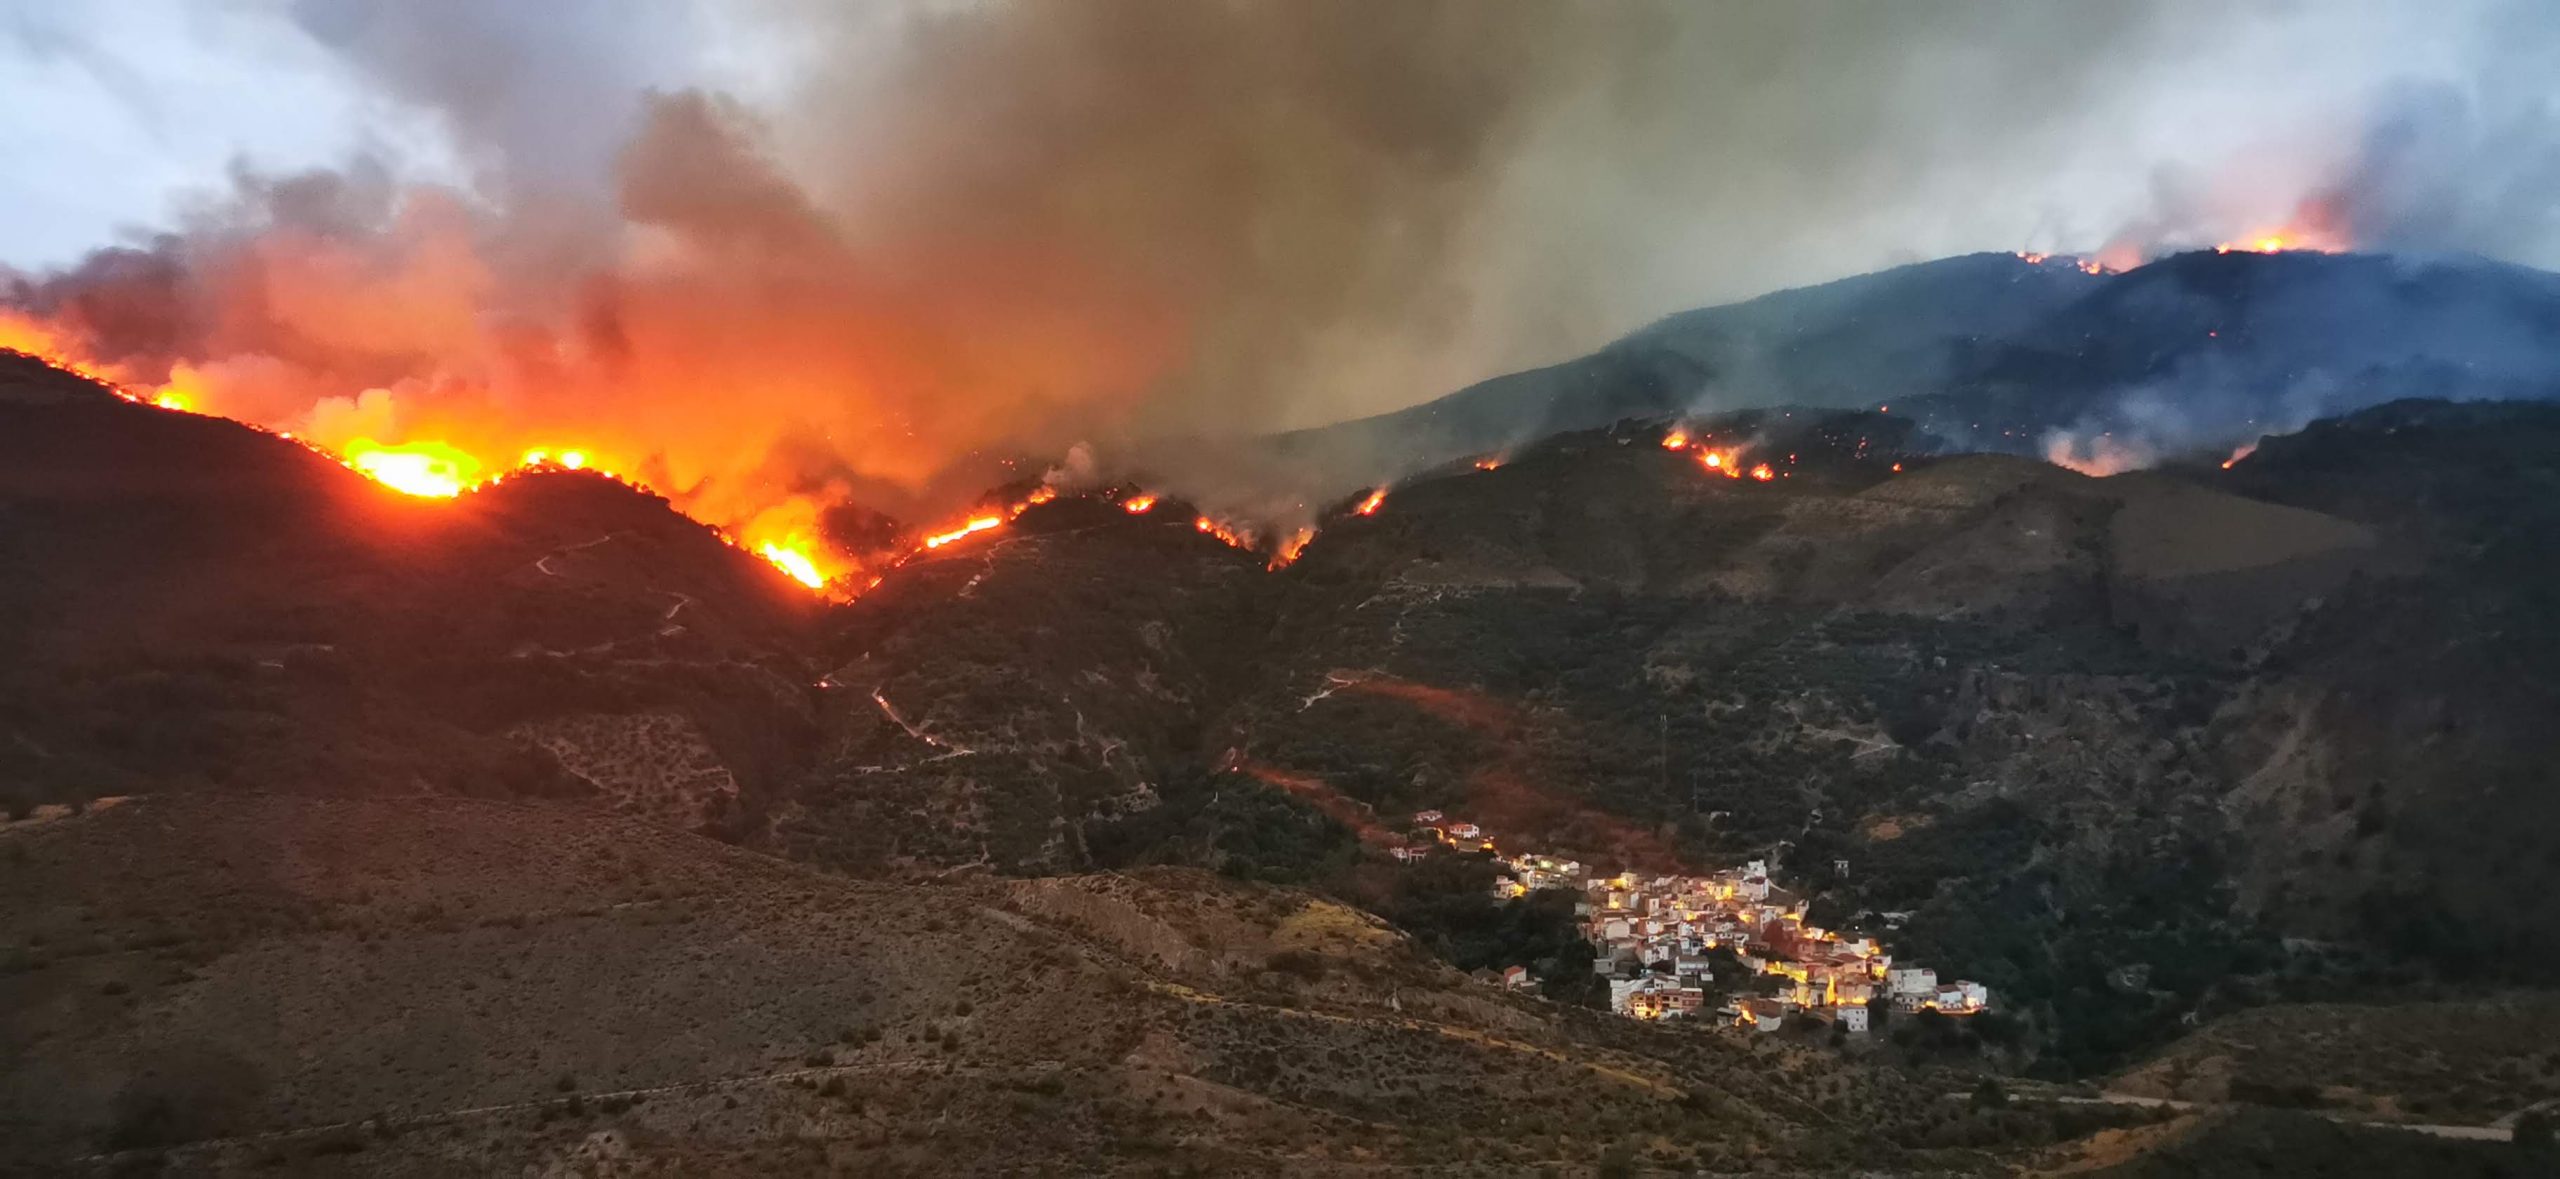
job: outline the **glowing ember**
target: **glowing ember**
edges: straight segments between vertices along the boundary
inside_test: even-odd
[[[413,442],[389,447],[368,439],[358,439],[348,445],[344,457],[348,466],[386,486],[410,495],[435,498],[453,498],[473,484],[482,464],[466,452],[439,442]]]
[[[947,532],[928,536],[922,541],[926,549],[937,549],[978,533],[988,531],[1003,525],[1006,521],[1003,516],[986,515],[974,517],[958,528]]]
[[[1361,516],[1372,516],[1381,508],[1387,497],[1387,489],[1382,487],[1371,491],[1354,509],[1354,513]]]
[[[1158,504],[1158,497],[1150,494],[1143,494],[1129,498],[1121,503],[1123,511],[1133,515],[1144,514],[1152,510]]]
[[[807,552],[768,542],[760,546],[760,553],[764,558],[793,579],[813,589],[825,587],[826,579]]]

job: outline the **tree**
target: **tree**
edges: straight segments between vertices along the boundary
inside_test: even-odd
[[[1971,1103],[1976,1109],[1994,1109],[2006,1107],[2009,1100],[2005,1088],[1997,1078],[1985,1076],[1979,1081],[1972,1092]]]

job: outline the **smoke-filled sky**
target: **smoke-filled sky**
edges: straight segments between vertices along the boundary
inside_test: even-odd
[[[862,5],[813,0],[94,0],[0,0],[0,262],[22,274],[14,301],[76,331],[93,358],[157,380],[173,368],[225,413],[337,435],[439,432],[498,445],[572,431],[660,464],[653,474],[702,503],[818,484],[891,500],[922,495],[959,455],[1126,436],[1290,428],[1406,406],[1479,378],[1576,354],[1671,311],[1952,252],[2202,244],[2286,222],[2316,197],[2361,245],[2459,250],[2560,267],[2560,9],[2535,0],[1791,3],[1288,0],[936,0]]]

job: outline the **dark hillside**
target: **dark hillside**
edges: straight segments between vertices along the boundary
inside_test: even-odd
[[[658,499],[598,476],[564,472],[523,476],[445,504],[395,494],[299,445],[228,422],[128,403],[100,395],[0,405],[0,694],[9,703],[0,752],[11,810],[102,795],[205,786],[344,792],[457,788],[584,792],[635,802],[599,756],[561,758],[561,742],[523,727],[577,716],[646,716],[677,745],[713,743],[750,776],[790,743],[808,676],[790,666],[813,603],[763,563],[726,545]],[[711,802],[716,782],[681,788],[680,810]]]

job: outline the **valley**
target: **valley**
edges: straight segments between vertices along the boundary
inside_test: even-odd
[[[2547,823],[2560,418],[2543,402],[2400,400],[2108,477],[1964,446],[1938,432],[1980,373],[1890,404],[1685,410],[1603,398],[1613,417],[1466,445],[1403,477],[1354,482],[1301,532],[1224,523],[1147,479],[991,489],[990,525],[937,535],[834,599],[627,480],[552,463],[428,502],[269,433],[130,400],[24,358],[0,357],[0,702],[0,875],[12,893],[0,1134],[32,1163],[100,1168],[151,1158],[206,1173],[356,1155],[385,1173],[638,1161],[688,1172],[946,1165],[1418,1172],[1628,1163],[1713,1170],[2153,1173],[2193,1150],[2392,1151],[2389,1124],[2489,1126],[2551,1096],[2533,1025],[2560,941]],[[1757,862],[1792,895],[1754,929],[1636,930],[1723,868]],[[1498,834],[1506,859],[1449,845],[1405,863],[1406,817],[1438,810]],[[1847,1028],[1843,978],[1892,1007],[1895,968],[1936,970],[1881,1027]],[[1856,964],[1774,950],[1771,926],[1875,939]],[[1654,986],[1649,955],[1829,1015],[1818,1029],[1768,995]],[[1726,1020],[1620,1020],[1594,940],[1623,1010],[1732,1009]],[[1625,874],[1627,902],[1543,891]],[[938,1112],[955,1102],[985,1111],[964,1135]]]

